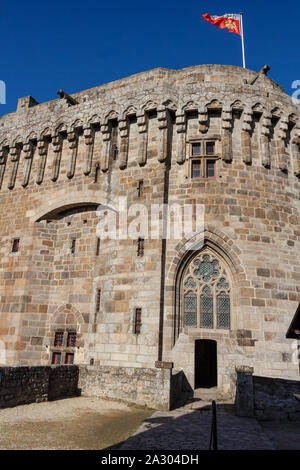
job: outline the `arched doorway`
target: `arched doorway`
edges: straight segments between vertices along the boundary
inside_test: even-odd
[[[195,389],[198,388],[211,388],[217,386],[217,342],[213,340],[204,339],[200,340],[195,340],[195,381],[194,385]]]

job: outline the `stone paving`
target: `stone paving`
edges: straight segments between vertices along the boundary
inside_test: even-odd
[[[211,407],[209,403],[203,403],[195,402],[194,404],[178,408],[169,412],[156,411],[151,417],[147,418],[134,435],[121,446],[120,450],[207,450],[209,446],[211,426]],[[274,445],[265,433],[263,429],[256,419],[239,417],[235,416],[231,404],[217,404],[218,449],[223,450],[275,450]]]

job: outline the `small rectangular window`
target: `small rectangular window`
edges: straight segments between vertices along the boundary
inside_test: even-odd
[[[65,358],[65,364],[66,364],[70,365],[74,363],[74,353],[66,353]]]
[[[137,255],[141,257],[144,255],[144,239],[142,238],[138,238],[138,244],[137,251]]]
[[[135,311],[134,332],[134,334],[140,334],[141,328],[141,319],[142,309],[140,308],[136,308]]]
[[[191,177],[194,178],[200,178],[201,176],[201,161],[199,160],[194,160],[193,162],[192,160]]]
[[[15,253],[19,251],[19,244],[20,240],[21,239],[17,238],[13,240],[12,248],[12,252]]]
[[[71,254],[74,254],[75,253],[76,243],[76,239],[72,239],[71,242]]]
[[[215,142],[206,142],[206,155],[215,155]]]
[[[192,153],[193,157],[195,155],[200,155],[201,151],[201,144],[199,143],[194,143],[196,144],[192,144]]]
[[[52,364],[56,365],[61,363],[61,353],[57,352],[54,352],[52,356]]]
[[[216,161],[214,160],[207,160],[207,168],[206,166],[207,171],[206,172],[207,178],[212,178],[216,176]]]
[[[76,345],[76,332],[68,332],[67,341],[67,347],[75,347]]]
[[[54,345],[55,347],[59,347],[63,346],[63,340],[64,332],[56,332],[55,335],[54,341]]]

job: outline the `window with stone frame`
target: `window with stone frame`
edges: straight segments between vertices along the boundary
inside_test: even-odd
[[[77,332],[72,330],[67,330],[62,329],[54,332],[54,338],[52,341],[52,345],[50,349],[51,355],[51,365],[62,365],[64,364],[69,365],[74,363],[75,352],[77,337]]]
[[[142,319],[141,320],[142,314],[142,309],[140,308],[136,308],[135,311],[135,316],[134,320],[133,333],[139,335],[141,331]]]
[[[231,301],[231,292],[230,283],[227,271],[222,262],[213,253],[205,251],[197,255],[188,265],[183,275],[181,291],[182,297],[182,310],[183,326],[188,327],[215,329],[230,329]]]
[[[190,175],[192,179],[207,178],[216,178],[216,171],[217,161],[219,157],[217,153],[216,140],[203,140],[198,142],[194,142],[190,144]]]
[[[13,253],[17,253],[19,250],[20,239],[19,238],[15,238],[14,240],[13,238],[12,248],[11,252]]]

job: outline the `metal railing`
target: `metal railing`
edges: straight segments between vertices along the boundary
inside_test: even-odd
[[[213,399],[212,404],[212,419],[211,428],[210,441],[208,450],[218,450],[217,433],[217,418],[216,407],[216,403]]]

